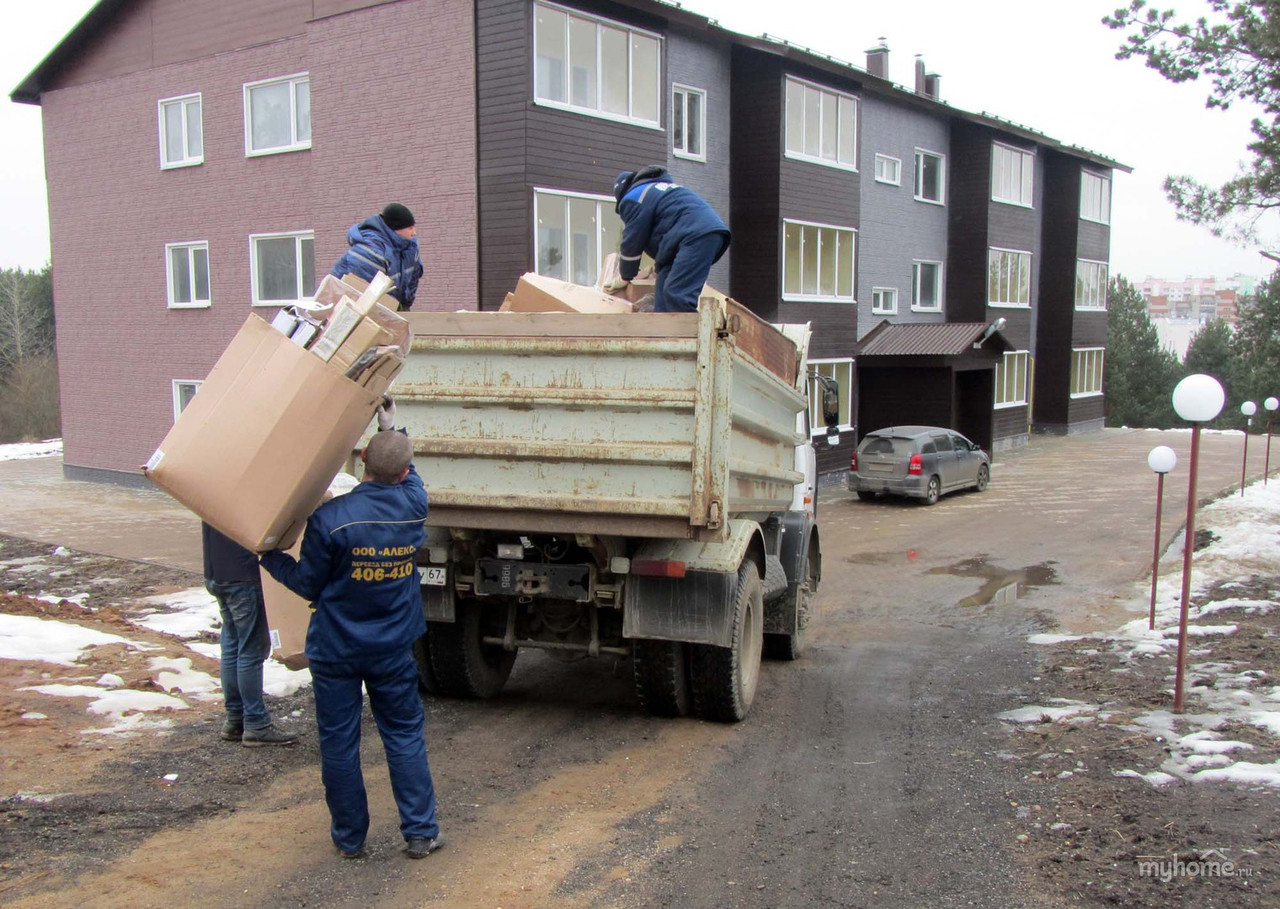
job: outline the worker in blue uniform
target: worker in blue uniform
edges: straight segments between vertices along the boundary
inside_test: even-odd
[[[648,254],[654,261],[656,276],[654,312],[694,312],[712,266],[727,250],[731,237],[729,229],[710,205],[690,189],[674,183],[670,174],[662,166],[652,165],[635,172],[623,171],[613,185],[617,212],[625,224],[620,244],[620,278],[606,286],[606,291],[615,292],[625,287],[638,273],[642,254]]]
[[[305,646],[312,676],[325,797],[331,816],[331,839],[345,858],[364,856],[369,822],[368,802],[359,759],[363,683],[384,748],[408,857],[423,858],[444,844],[436,818],[436,800],[424,739],[425,718],[411,645],[426,632],[414,555],[424,543],[428,504],[425,486],[412,465],[412,443],[404,432],[391,431],[395,405],[388,399],[379,410],[379,428],[361,454],[365,467],[364,482],[319,507],[308,520],[298,561],[278,550],[262,554],[261,564],[276,580],[314,604]]]

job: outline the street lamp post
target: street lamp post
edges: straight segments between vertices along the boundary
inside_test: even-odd
[[[1269,472],[1269,454],[1271,437],[1272,421],[1278,407],[1280,407],[1280,400],[1273,396],[1269,396],[1264,401],[1264,407],[1267,412],[1267,433],[1266,456],[1264,464],[1264,486],[1266,485]]]
[[[1196,486],[1201,425],[1217,417],[1225,401],[1225,393],[1221,384],[1210,375],[1194,374],[1181,379],[1172,393],[1173,406],[1179,417],[1192,424],[1184,547],[1174,707],[1174,713],[1182,714],[1192,555],[1194,547],[1194,526],[1197,503]]]
[[[1158,476],[1155,518],[1155,538],[1152,571],[1151,595],[1149,619],[1149,629],[1154,631],[1160,548],[1162,505],[1164,478],[1176,465],[1177,457],[1173,449],[1166,446],[1157,446],[1148,454],[1148,465]]]
[[[1246,401],[1241,404],[1240,409],[1241,413],[1245,416],[1246,420],[1244,431],[1244,441],[1242,463],[1241,496],[1244,496],[1247,471],[1247,457],[1249,430],[1252,422],[1252,416],[1257,412],[1257,405],[1252,401]]]

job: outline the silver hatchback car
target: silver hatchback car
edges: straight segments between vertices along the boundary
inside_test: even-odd
[[[869,500],[882,493],[921,498],[926,505],[934,505],[942,494],[965,488],[985,490],[990,480],[990,458],[979,447],[960,434],[945,428],[925,426],[894,426],[870,432],[861,442],[852,456],[848,487],[863,500]]]

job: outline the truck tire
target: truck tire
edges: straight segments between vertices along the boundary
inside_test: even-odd
[[[763,587],[758,569],[753,559],[747,557],[739,568],[733,604],[733,630],[731,646],[727,648],[708,645],[692,645],[690,667],[695,712],[700,718],[724,722],[738,722],[745,718],[752,704],[758,683],[763,643]]]
[[[811,541],[806,553],[804,569],[804,574],[794,593],[787,595],[793,602],[796,625],[795,632],[790,634],[776,633],[764,635],[764,654],[767,658],[788,661],[794,661],[801,656],[807,645],[807,625],[811,616],[814,594],[818,585],[818,561],[814,554],[814,542]]]
[[[439,685],[431,661],[428,635],[425,634],[412,644],[412,651],[418,671],[420,692],[427,694],[439,694]]]
[[[690,715],[692,703],[685,646],[682,642],[655,640],[636,640],[633,644],[632,654],[633,670],[637,695],[647,714],[663,717],[681,717]]]
[[[499,693],[510,675],[517,654],[498,645],[482,643],[485,632],[485,612],[475,602],[460,599],[456,604],[456,622],[430,622],[427,640],[439,693],[454,697],[490,699]],[[494,634],[500,633],[499,628],[489,629]]]

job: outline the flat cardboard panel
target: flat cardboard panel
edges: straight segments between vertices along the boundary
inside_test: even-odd
[[[380,399],[380,389],[360,387],[307,350],[297,346],[256,315],[251,315],[148,463],[149,476],[160,487],[220,531],[255,552],[291,545],[366,428]]]
[[[592,287],[574,284],[528,272],[521,277],[514,292],[502,306],[504,311],[528,312],[630,313],[634,309],[628,301],[616,298]]]
[[[291,670],[306,668],[309,664],[305,652],[305,641],[312,610],[311,604],[278,582],[266,570],[260,569],[265,606],[273,655]],[[296,559],[300,557],[301,538],[287,552]]]

